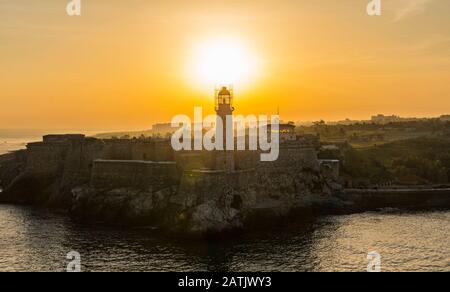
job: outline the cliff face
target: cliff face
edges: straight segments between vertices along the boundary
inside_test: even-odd
[[[3,184],[4,191],[0,197],[1,201],[10,203],[27,204],[35,204],[44,205],[55,208],[66,209],[72,204],[72,197],[71,190],[77,186],[89,183],[90,177],[90,169],[93,159],[101,150],[101,146],[98,141],[90,140],[76,140],[63,143],[34,143],[28,144],[27,149],[20,155],[15,155],[15,157],[10,163],[16,166],[16,171],[12,180],[5,180]],[[4,165],[0,165],[0,169],[4,169]]]
[[[244,228],[259,220],[274,220],[285,217],[296,210],[305,209],[313,206],[329,204],[332,200],[330,190],[325,181],[318,172],[311,170],[306,170],[294,173],[279,173],[275,176],[273,172],[266,170],[257,171],[251,170],[230,173],[217,171],[195,171],[185,172],[181,179],[180,184],[156,191],[150,190],[139,190],[135,188],[97,189],[90,187],[75,188],[73,192],[74,196],[74,203],[71,210],[73,216],[80,219],[112,222],[118,224],[144,224],[162,227],[168,231],[178,233],[201,234],[219,232],[240,228]]]
[[[21,175],[26,167],[26,163],[27,151],[16,151],[16,152],[0,155],[0,190],[1,188],[0,197],[0,202],[9,201],[6,195],[6,191],[9,186],[19,179]]]

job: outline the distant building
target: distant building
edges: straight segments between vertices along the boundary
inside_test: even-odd
[[[289,122],[289,123],[279,125],[279,138],[281,143],[289,141],[293,141],[297,140],[296,134],[295,131],[296,126],[295,125],[293,122]]]
[[[328,124],[333,125],[341,125],[345,126],[352,125],[360,123],[367,122],[363,120],[352,120],[347,118],[347,119],[339,121],[333,122],[328,122]]]
[[[85,139],[85,135],[81,134],[72,134],[54,135],[50,134],[52,135],[47,135],[43,136],[43,142],[45,143],[60,142],[77,141],[81,141]]]
[[[372,116],[371,121],[372,123],[379,124],[386,124],[400,122],[407,122],[418,121],[427,120],[424,118],[414,118],[416,117],[406,118],[394,115],[388,116],[386,116],[382,114],[378,114],[377,116]]]
[[[375,116],[372,116],[371,121],[376,124],[385,124],[397,122],[403,121],[404,120],[400,117],[395,115],[387,116],[386,116],[382,114],[379,114]]]
[[[152,131],[153,135],[156,135],[165,136],[169,134],[173,134],[176,130],[176,129],[171,127],[171,123],[160,123],[152,126]]]

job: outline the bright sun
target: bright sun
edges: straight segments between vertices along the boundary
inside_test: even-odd
[[[255,61],[253,57],[242,43],[234,39],[226,38],[217,38],[219,39],[210,40],[201,44],[197,50],[196,65],[197,76],[202,83],[206,83],[210,85],[217,85],[236,84],[246,82],[255,68]]]

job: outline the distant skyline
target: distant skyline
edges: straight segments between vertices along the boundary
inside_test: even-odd
[[[236,114],[276,114],[278,106],[283,120],[302,121],[337,121],[347,119],[363,120],[379,113],[394,114],[406,117],[437,117],[450,112],[450,17],[450,0],[383,0],[383,16],[369,17],[366,13],[367,0],[321,0],[311,1],[227,0],[208,1],[204,0],[124,1],[115,0],[83,1],[82,16],[69,18],[65,13],[66,0],[2,0],[0,4],[0,99],[1,103],[0,128],[118,130],[148,129],[154,123],[170,121],[177,114],[192,114],[194,106],[202,106],[206,110],[213,110],[213,86],[198,81],[192,68],[199,45],[218,37],[234,39],[246,49],[245,59],[252,58],[253,70],[246,80],[236,84]]]
[[[13,138],[30,137],[40,137],[47,134],[55,134],[78,133],[89,135],[94,135],[109,132],[120,132],[147,131],[152,129],[152,126],[170,124],[170,121],[158,121],[151,124],[146,127],[140,128],[83,128],[18,128],[0,128],[0,138],[5,137]],[[379,115],[374,113],[372,116],[360,119],[355,119],[351,117],[347,117],[342,119],[336,120],[316,119],[318,120],[290,120],[282,118],[281,122],[285,123],[289,122],[293,122],[297,124],[312,124],[315,122],[323,121],[330,124],[335,124],[341,122],[350,121],[355,122],[362,121],[360,122],[371,121],[372,117]],[[450,113],[448,114],[442,114],[438,116],[429,117],[419,116],[401,116],[394,114],[380,114],[387,117],[394,116],[404,119],[426,119],[439,118],[445,116],[450,117]]]

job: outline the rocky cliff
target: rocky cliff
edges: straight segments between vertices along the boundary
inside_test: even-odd
[[[330,188],[318,172],[306,171],[293,174],[287,173],[275,176],[271,173],[256,170],[229,173],[216,171],[195,171],[185,172],[181,179],[180,184],[159,190],[130,188],[98,189],[90,187],[78,187],[73,190],[74,199],[71,211],[72,216],[76,218],[91,221],[93,220],[118,224],[143,224],[163,227],[166,231],[178,233],[200,234],[213,233],[248,227],[262,220],[272,221],[283,218],[297,211],[312,210],[314,206],[321,206],[339,204],[331,195]]]

